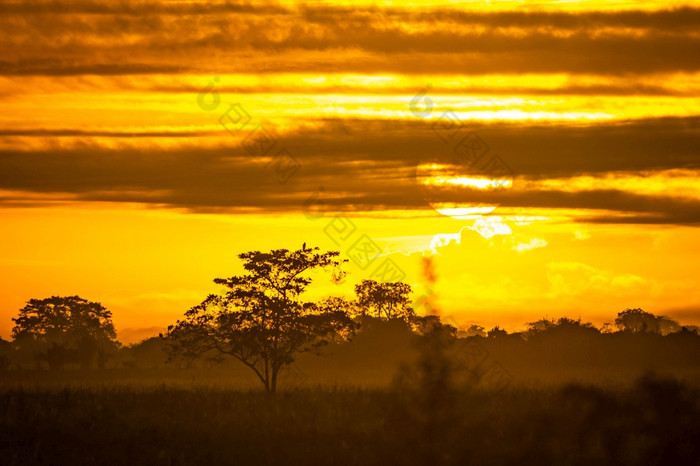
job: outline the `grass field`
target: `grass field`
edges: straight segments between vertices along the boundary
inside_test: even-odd
[[[282,373],[277,395],[266,395],[252,371],[233,360],[219,364],[203,361],[190,365],[166,364],[162,354],[106,368],[50,370],[27,367],[0,372],[0,465],[343,465],[700,465],[700,367],[697,360],[699,341],[696,335],[595,335],[591,338],[525,339],[518,337],[451,341],[366,331],[349,344],[331,348],[322,355],[305,354]]]
[[[255,390],[163,384],[147,386],[102,383],[80,387],[4,385],[0,394],[0,463],[4,465],[48,464],[180,465],[203,464],[284,464],[397,465],[427,464],[543,464],[572,465],[597,464],[663,465],[700,464],[700,409],[697,390],[674,380],[647,376],[631,386],[613,388],[573,385],[537,389],[512,386],[498,393],[455,388],[439,383],[414,389],[399,385],[383,389],[341,388],[323,387],[285,390],[272,397]]]

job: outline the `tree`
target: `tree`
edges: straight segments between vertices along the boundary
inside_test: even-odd
[[[435,315],[428,315],[426,316],[415,316],[412,320],[413,326],[418,333],[422,335],[429,335],[447,340],[456,338],[458,331],[457,327],[447,323],[442,322],[439,316]]]
[[[359,309],[362,314],[370,314],[374,313],[379,319],[384,316],[388,319],[397,318],[402,318],[408,322],[412,319],[415,313],[410,304],[409,296],[412,290],[409,285],[401,282],[387,283],[382,283],[372,280],[363,280],[361,283],[355,286]]]
[[[557,325],[555,322],[546,318],[543,318],[537,321],[528,323],[527,324],[528,327],[527,332],[529,335],[534,335],[545,331]]]
[[[615,320],[615,325],[622,331],[634,333],[660,333],[660,318],[651,313],[643,311],[642,309],[637,308],[635,309],[627,309],[624,311],[620,312]]]
[[[353,317],[357,316],[359,313],[357,303],[349,300],[343,297],[328,297],[319,301],[318,306],[319,310],[326,312],[331,311],[335,312],[340,311],[344,312]]]
[[[562,317],[555,321],[553,320],[542,319],[538,321],[529,323],[527,332],[531,335],[544,334],[568,334],[578,332],[591,334],[594,333],[600,333],[598,329],[590,322],[582,322],[580,318],[576,320],[566,317]]]
[[[580,318],[576,320],[565,317],[555,320],[542,319],[539,321],[528,324],[530,329],[527,332],[527,337],[533,341],[548,342],[552,345],[558,345],[563,342],[570,343],[585,341],[600,335],[600,331],[590,322],[582,322]]]
[[[495,339],[496,338],[502,338],[508,336],[508,332],[504,329],[501,329],[500,326],[495,326],[495,327],[488,331],[487,333],[487,337]]]
[[[293,363],[298,353],[313,350],[341,336],[349,337],[356,326],[345,311],[320,308],[316,303],[302,301],[301,296],[313,280],[304,274],[315,269],[322,269],[331,273],[334,281],[339,282],[343,276],[340,267],[344,260],[337,259],[338,252],[317,253],[318,249],[304,246],[299,250],[276,249],[266,253],[256,251],[244,253],[238,256],[244,263],[246,274],[225,279],[214,279],[215,283],[225,286],[227,291],[220,295],[211,295],[200,304],[187,311],[184,319],[169,327],[166,336],[171,354],[197,357],[210,353],[232,357],[239,360],[253,371],[264,385],[266,392],[273,394],[276,390],[279,372],[285,366]]]
[[[484,337],[484,339],[487,335],[487,332],[486,332],[484,327],[480,325],[474,324],[472,324],[464,333],[466,337],[471,337],[475,336]]]
[[[609,334],[613,333],[613,327],[611,323],[604,323],[602,327],[600,329],[600,333],[603,334]]]
[[[588,322],[582,322],[581,318],[575,320],[567,317],[563,317],[558,320],[554,329],[557,331],[584,331],[588,332],[599,333],[599,331],[592,323]]]
[[[61,297],[54,296],[42,300],[32,299],[20,310],[17,318],[13,318],[15,325],[11,335],[21,348],[33,350],[37,358],[48,363],[51,368],[60,369],[68,363],[78,363],[85,368],[96,362],[99,367],[103,367],[111,350],[120,346],[116,339],[116,333],[113,325],[111,312],[99,303],[91,302],[77,296]]]

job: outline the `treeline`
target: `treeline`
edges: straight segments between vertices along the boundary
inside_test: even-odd
[[[612,378],[616,380],[635,377],[649,370],[660,372],[668,369],[676,375],[699,369],[695,355],[700,354],[700,337],[695,330],[682,327],[677,331],[664,334],[652,327],[644,331],[624,326],[597,328],[581,321],[565,318],[532,322],[525,331],[510,333],[497,327],[487,331],[477,327],[459,329],[443,322],[436,316],[416,316],[409,320],[398,317],[391,318],[360,314],[354,317],[357,329],[351,338],[326,345],[317,352],[300,355],[295,364],[295,369],[284,376],[286,382],[297,382],[301,372],[307,383],[337,382],[378,385],[391,382],[400,366],[419,360],[421,347],[438,342],[462,370],[474,380],[504,385],[511,382],[580,380]],[[67,358],[61,366],[54,365],[52,369],[96,368],[101,367],[111,370],[172,371],[176,373],[188,370],[213,371],[229,375],[234,382],[244,376],[247,368],[237,361],[218,358],[214,355],[193,359],[177,356],[170,351],[168,339],[156,336],[131,345],[112,344],[106,353],[94,353],[71,359],[80,345],[65,343],[68,350],[61,353]],[[48,369],[55,356],[50,356],[58,345],[51,344],[42,351],[32,350],[15,342],[0,342],[0,357],[4,371]],[[645,311],[630,310],[619,313],[624,316],[637,315]],[[493,364],[506,375],[494,372]],[[86,345],[81,351],[91,351]]]
[[[174,368],[211,366],[229,360],[229,365],[251,371],[268,392],[275,392],[281,371],[295,365],[304,366],[307,375],[346,370],[348,380],[362,378],[361,373],[395,371],[400,364],[419,357],[419,350],[428,344],[436,346],[474,380],[521,378],[541,370],[596,370],[604,367],[650,369],[669,366],[690,367],[696,363],[687,355],[698,354],[700,339],[696,327],[684,326],[669,318],[637,309],[626,309],[602,327],[565,317],[556,320],[544,319],[529,323],[523,332],[509,333],[498,326],[489,330],[477,325],[460,329],[436,315],[418,316],[412,304],[412,290],[408,284],[364,280],[355,286],[355,298],[329,297],[316,302],[305,301],[302,296],[312,282],[309,271],[326,271],[334,282],[343,281],[342,260],[337,252],[324,252],[306,246],[296,251],[282,249],[265,252],[256,251],[240,254],[246,274],[214,281],[223,287],[222,293],[208,296],[202,303],[189,310],[163,334],[126,347],[117,340],[110,311],[100,304],[74,296],[29,300],[14,319],[11,343],[0,339],[0,370],[88,368]]]

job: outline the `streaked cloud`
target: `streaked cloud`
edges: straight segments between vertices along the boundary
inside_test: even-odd
[[[0,63],[0,75],[134,75],[146,73],[223,72],[260,73],[293,72],[303,68],[318,73],[344,72],[417,74],[426,72],[451,74],[592,73],[605,75],[697,71],[700,61],[700,37],[696,34],[700,21],[699,9],[689,7],[660,11],[499,12],[469,11],[462,7],[432,8],[418,13],[409,7],[372,8],[312,5],[167,3],[151,2],[117,4],[91,1],[70,3],[58,9],[53,3],[2,4],[0,22],[0,42],[11,44]]]
[[[272,155],[253,157],[232,137],[227,146],[178,148],[105,147],[86,139],[82,148],[63,149],[59,146],[36,150],[0,150],[0,187],[7,191],[28,193],[26,200],[37,200],[36,192],[53,199],[63,192],[67,198],[88,201],[136,202],[202,211],[217,209],[232,211],[299,211],[310,194],[324,185],[324,201],[328,209],[338,211],[405,210],[414,211],[451,203],[456,207],[468,203],[516,208],[592,210],[600,213],[584,218],[594,222],[695,223],[700,220],[700,197],[696,181],[700,167],[698,128],[695,119],[662,119],[586,126],[479,125],[474,128],[509,165],[516,177],[507,189],[475,189],[458,181],[470,176],[460,164],[450,146],[439,140],[428,121],[396,126],[392,122],[353,120],[327,121],[310,128],[284,133],[279,142],[301,166],[290,182],[281,185]],[[453,166],[455,183],[437,183],[439,189],[425,191],[415,169],[430,156]],[[197,140],[198,132],[126,133],[120,137],[146,139],[162,136]],[[5,136],[60,137],[67,135],[80,138],[84,132],[31,132],[5,131]],[[90,137],[115,137],[111,132],[94,132]]]

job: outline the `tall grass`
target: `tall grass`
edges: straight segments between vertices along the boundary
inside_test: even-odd
[[[4,465],[47,464],[181,465],[204,464],[330,464],[351,465],[476,464],[480,465],[531,464],[584,465],[698,464],[700,457],[700,409],[697,391],[673,380],[645,377],[629,388],[616,390],[576,385],[561,388],[531,389],[511,387],[497,393],[474,389],[421,388],[363,389],[320,388],[288,390],[271,397],[257,391],[239,391],[219,388],[137,387],[133,386],[53,389],[4,388],[0,394],[0,463]]]

